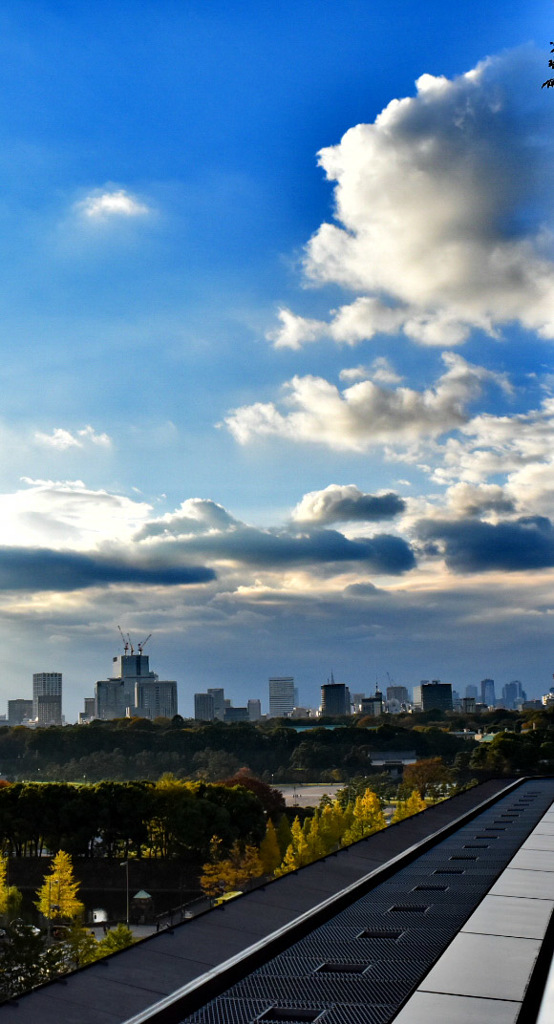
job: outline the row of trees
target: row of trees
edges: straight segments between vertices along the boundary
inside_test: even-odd
[[[155,783],[145,781],[125,783],[104,782],[96,785],[17,783],[0,786],[0,850],[13,856],[40,856],[45,852],[63,849],[76,857],[128,857],[181,858],[195,861],[207,857],[212,834],[219,835],[226,851],[238,837],[258,843],[264,835],[266,820],[263,807],[258,797],[241,785],[224,786],[198,782],[185,782],[168,775]]]
[[[385,828],[387,824],[379,797],[368,787],[363,792],[346,803],[339,797],[333,801],[325,797],[312,817],[306,817],[302,825],[298,815],[290,826],[285,815],[280,819],[277,830],[269,818],[264,838],[258,848],[252,844],[235,842],[227,856],[223,856],[221,841],[214,835],[210,849],[210,859],[203,867],[200,881],[203,891],[212,899],[234,891],[240,891],[254,880],[263,877],[281,876],[296,870]],[[397,803],[392,823],[402,820],[425,809],[427,804],[415,790]]]

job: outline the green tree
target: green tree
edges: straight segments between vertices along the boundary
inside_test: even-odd
[[[45,878],[43,885],[37,892],[38,899],[35,904],[39,910],[48,920],[57,921],[72,920],[82,914],[84,910],[84,905],[78,898],[79,882],[74,878],[71,857],[65,851],[60,850],[53,859],[49,873]]]
[[[57,973],[53,957],[46,949],[46,941],[44,933],[34,926],[26,924],[21,919],[16,919],[6,928],[4,940],[0,945],[0,997],[4,1000],[13,998],[44,982]]]
[[[102,938],[98,944],[99,949],[103,955],[107,955],[130,946],[135,941],[131,929],[122,923],[118,923],[116,927],[109,930],[106,935]]]
[[[62,940],[58,945],[58,951],[61,959],[62,973],[84,966],[97,960],[102,954],[100,946],[93,933],[82,925],[79,921],[74,919],[70,927],[65,930],[65,934]]]

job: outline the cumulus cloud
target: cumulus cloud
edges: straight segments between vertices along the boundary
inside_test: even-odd
[[[329,524],[337,522],[358,521],[369,522],[393,517],[404,511],[406,504],[402,498],[393,492],[376,495],[362,492],[354,485],[333,485],[321,490],[306,494],[292,512],[292,519],[297,522],[320,524]]]
[[[471,519],[454,521],[446,520],[423,520],[419,523],[417,531],[420,538],[429,545],[429,553],[434,554],[442,553],[449,568],[456,573],[478,572],[498,570],[507,571],[536,570],[554,566],[554,527],[548,517],[528,516],[509,522],[490,523]]]
[[[457,354],[444,353],[442,357],[447,369],[432,388],[420,391],[404,387],[386,389],[371,380],[360,381],[341,391],[327,380],[313,376],[295,377],[288,383],[286,401],[291,411],[283,413],[272,403],[257,403],[231,411],[225,421],[228,428],[239,443],[246,444],[259,436],[280,436],[295,441],[318,443],[339,450],[363,451],[376,444],[410,443],[422,437],[435,437],[467,423],[466,405],[480,394],[485,383],[493,382],[507,389],[509,384],[504,376],[469,363]]]
[[[297,348],[326,334],[341,343],[354,344],[378,334],[403,333],[423,345],[458,345],[476,328],[495,336],[502,325],[515,321],[547,338],[554,337],[554,269],[551,234],[545,227],[549,207],[542,201],[549,181],[552,155],[546,123],[540,145],[542,107],[531,112],[522,97],[535,87],[538,70],[537,55],[531,50],[518,50],[487,59],[471,71],[452,80],[425,74],[418,79],[416,96],[392,100],[372,124],[360,124],[347,131],[340,143],[320,150],[319,161],[329,180],[335,183],[335,223],[323,223],[306,246],[305,271],[309,280],[317,284],[337,284],[359,295],[352,303],[331,311],[329,322],[304,320],[289,310],[281,311],[281,326],[269,335],[276,345]]]
[[[382,356],[374,359],[370,366],[361,365],[341,370],[339,374],[339,378],[347,382],[353,382],[370,378],[376,382],[384,385],[399,384],[403,378],[399,375],[386,357]]]
[[[77,208],[82,215],[90,219],[102,220],[112,217],[122,217],[126,218],[146,215],[151,211],[147,205],[123,189],[111,191],[97,190],[78,203]]]
[[[82,448],[88,443],[100,447],[107,448],[111,447],[112,442],[108,434],[104,433],[97,434],[92,426],[88,425],[87,426],[73,433],[63,428],[54,428],[51,434],[46,434],[40,431],[35,433],[35,441],[42,445],[61,451],[76,447],[77,448]]]
[[[237,525],[237,521],[219,504],[211,500],[196,498],[184,500],[176,512],[168,513],[161,517],[146,524],[136,535],[136,539],[140,540],[150,537],[180,537],[224,529]]]

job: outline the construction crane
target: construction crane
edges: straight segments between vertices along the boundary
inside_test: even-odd
[[[138,642],[137,648],[138,646],[139,655],[142,655],[143,649],[146,644],[150,638],[151,638],[152,634],[149,634],[146,638],[146,639],[139,643]]]
[[[125,638],[120,626],[118,624],[118,628],[124,647],[124,653],[126,656],[129,648],[129,643]]]

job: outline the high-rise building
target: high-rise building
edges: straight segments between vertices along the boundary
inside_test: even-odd
[[[251,722],[259,721],[261,718],[261,701],[258,699],[250,699],[247,701],[248,717]]]
[[[478,696],[478,690],[477,686],[473,685],[467,685],[465,689],[465,694],[466,698],[473,698],[474,701],[476,701]]]
[[[194,718],[198,721],[212,721],[215,717],[215,703],[213,695],[209,692],[205,693],[194,693]]]
[[[33,699],[14,699],[8,701],[8,726],[13,727],[33,720]]]
[[[405,686],[397,685],[393,685],[386,688],[386,702],[395,700],[402,704],[407,704],[410,700],[408,691]]]
[[[321,686],[321,712],[322,716],[342,716],[350,714],[350,695],[349,688],[344,684],[329,682]]]
[[[113,676],[105,680],[98,681],[95,685],[96,715],[99,719],[108,720],[132,714],[151,719],[157,717],[173,717],[177,712],[177,685],[175,681],[161,680],[149,667],[149,657],[141,653],[136,655],[127,653],[112,658],[116,671]]]
[[[487,678],[482,680],[480,684],[481,692],[481,703],[482,703],[489,707],[494,707],[495,703],[495,688],[494,679]]]
[[[62,673],[54,672],[33,673],[33,718],[41,725],[62,725]]]
[[[452,689],[451,684],[443,684],[438,680],[434,680],[430,682],[423,682],[418,686],[414,686],[414,706],[417,710],[424,711],[433,710],[452,711]]]
[[[214,703],[214,712],[213,716],[215,719],[223,721],[225,717],[225,703],[224,688],[208,688],[207,693],[212,696]]]
[[[270,717],[285,717],[291,714],[295,705],[295,692],[294,677],[271,677],[269,680],[269,713]]]
[[[136,712],[140,717],[152,719],[159,718],[173,718],[177,713],[177,681],[160,681],[156,675],[152,673],[153,678],[137,680],[135,684],[135,704]]]
[[[526,695],[523,690],[521,682],[517,680],[507,683],[502,690],[502,698],[504,705],[507,709],[516,709],[522,701],[526,701]]]

